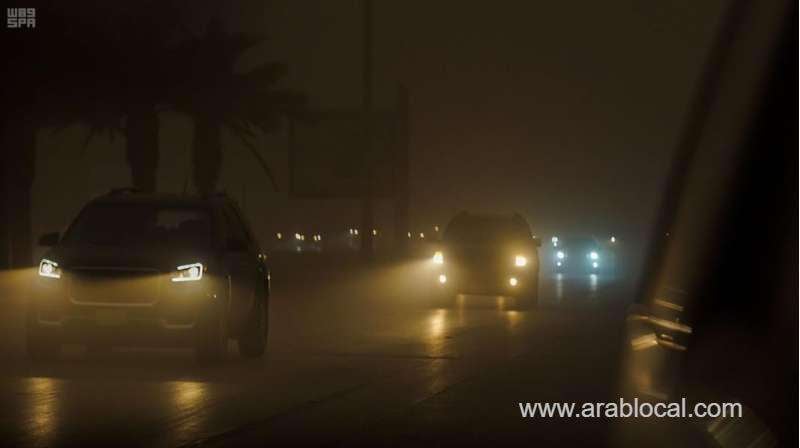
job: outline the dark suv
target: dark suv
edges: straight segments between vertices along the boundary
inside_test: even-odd
[[[144,194],[129,190],[115,190],[107,195],[94,199],[85,206],[60,240],[57,232],[41,236],[39,244],[51,247],[40,262],[27,316],[27,347],[29,355],[36,360],[58,356],[62,342],[78,342],[93,348],[114,345],[189,345],[195,348],[198,359],[209,360],[222,358],[227,352],[229,338],[237,339],[241,356],[258,357],[264,353],[267,339],[270,278],[265,256],[234,202],[224,196],[198,197]]]
[[[520,298],[527,305],[536,305],[538,301],[539,260],[538,255],[539,240],[533,237],[527,221],[520,214],[508,215],[493,215],[462,212],[452,219],[445,231],[440,249],[433,256],[433,263],[438,266],[437,282],[445,295],[464,293],[508,295]]]

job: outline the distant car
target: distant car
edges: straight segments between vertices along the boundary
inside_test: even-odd
[[[596,274],[612,271],[613,256],[600,244],[594,238],[584,237],[576,238],[565,238],[554,240],[552,250],[552,258],[553,268],[555,272],[563,273],[586,274]]]
[[[226,353],[229,338],[237,339],[241,356],[258,357],[264,353],[267,338],[270,279],[266,259],[234,202],[224,196],[196,197],[142,194],[129,190],[115,190],[88,203],[60,239],[57,233],[43,235],[39,245],[51,247],[40,261],[27,316],[27,351],[34,360],[57,357],[62,343],[77,342],[89,346],[171,344],[194,346],[198,359],[217,360]]]
[[[443,293],[447,295],[461,293],[487,294],[515,296],[523,300],[524,305],[538,305],[538,284],[539,264],[538,251],[539,241],[532,237],[530,226],[524,218],[518,214],[510,215],[491,215],[462,212],[455,217],[446,228],[439,250],[434,254],[432,262],[438,266],[436,279]]]

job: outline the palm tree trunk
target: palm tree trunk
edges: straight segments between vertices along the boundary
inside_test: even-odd
[[[26,267],[32,265],[32,251],[33,247],[31,221],[31,190],[35,175],[36,147],[36,126],[29,119],[21,118],[10,121],[6,130],[6,199],[7,222],[10,246],[11,262],[11,267]]]
[[[8,167],[10,146],[7,136],[8,129],[6,127],[7,120],[3,119],[0,123],[0,269],[7,269],[11,267],[11,261],[9,224],[10,208],[7,201],[8,197],[8,187],[10,183],[8,179],[8,174],[10,171]]]
[[[200,194],[207,195],[214,192],[220,175],[222,151],[221,144],[221,122],[215,118],[203,115],[196,115],[194,119],[194,131],[192,148],[193,166],[193,179],[195,186]]]
[[[131,172],[131,177],[133,186],[146,192],[155,192],[157,183],[157,173],[159,154],[159,119],[153,106],[133,106],[128,114],[126,129],[126,156]]]

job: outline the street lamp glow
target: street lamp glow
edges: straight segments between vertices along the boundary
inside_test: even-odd
[[[556,254],[557,258],[560,259],[564,259],[565,257],[565,253],[562,251],[558,251]]]
[[[440,284],[445,284],[447,281],[447,277],[445,276],[447,275],[441,274],[438,276],[438,280]]]
[[[513,277],[512,277],[510,278],[509,279],[509,285],[513,287],[515,287],[518,285],[518,281],[517,278]]]

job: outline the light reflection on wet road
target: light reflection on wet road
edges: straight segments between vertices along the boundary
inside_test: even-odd
[[[460,382],[543,344],[549,344],[567,328],[581,328],[581,319],[588,319],[620,301],[615,284],[600,276],[543,276],[541,308],[517,310],[511,297],[458,296],[446,307],[431,307],[426,282],[408,280],[420,277],[423,266],[413,263],[399,266],[378,268],[351,278],[346,274],[311,282],[299,280],[276,285],[271,307],[271,327],[268,357],[255,361],[244,361],[234,356],[219,366],[197,367],[188,351],[116,349],[109,354],[88,356],[80,349],[67,348],[63,361],[39,366],[28,363],[23,354],[21,314],[24,305],[18,300],[5,301],[2,320],[4,340],[0,344],[2,360],[0,371],[0,439],[15,445],[50,446],[65,443],[107,443],[115,445],[175,446],[202,442],[223,444],[238,437],[268,438],[279,441],[301,428],[308,428],[301,441],[347,440],[360,431],[369,419],[387,420]]]

